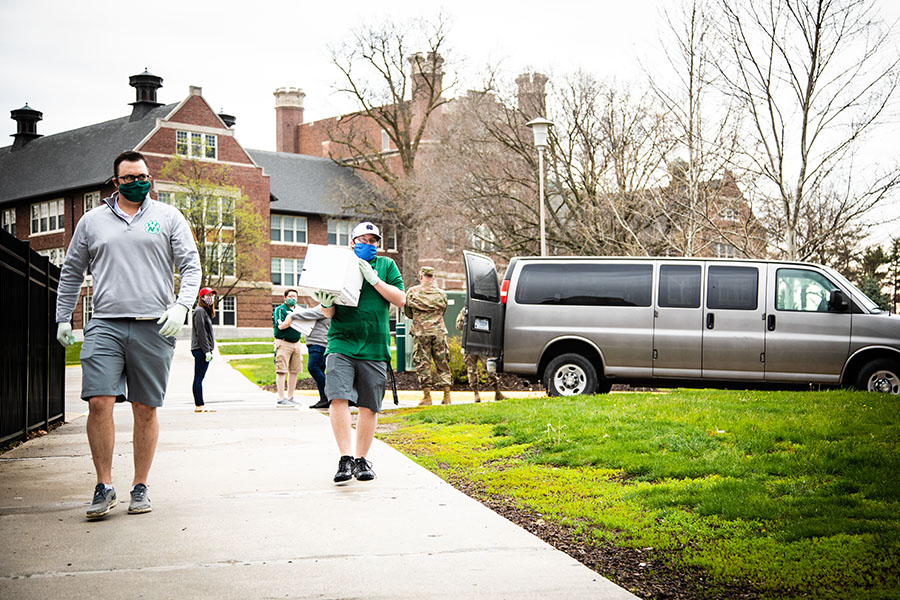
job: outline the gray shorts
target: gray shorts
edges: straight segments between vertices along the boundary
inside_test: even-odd
[[[325,393],[328,400],[346,399],[354,406],[365,407],[377,413],[381,411],[382,403],[386,388],[387,372],[387,364],[383,361],[359,360],[341,354],[331,353],[326,356],[326,380]]]
[[[174,355],[175,339],[163,337],[159,332],[160,327],[155,320],[138,320],[121,318],[106,319],[94,317],[90,320],[84,330],[84,342],[81,349],[82,379],[82,400],[97,396],[116,396],[117,403],[126,400],[127,386],[127,400],[155,407],[162,406],[166,390],[170,366]]]

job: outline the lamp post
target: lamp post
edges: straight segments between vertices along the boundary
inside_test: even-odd
[[[553,122],[541,117],[537,117],[525,125],[532,129],[534,137],[534,142],[539,154],[539,207],[540,215],[539,219],[540,235],[540,256],[546,256],[546,252],[544,192],[543,152],[547,146],[547,142],[549,134],[549,129],[553,126]]]

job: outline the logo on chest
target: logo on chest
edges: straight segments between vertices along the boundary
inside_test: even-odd
[[[160,225],[159,221],[155,220],[149,220],[145,226],[145,232],[152,234],[158,234],[160,231]]]

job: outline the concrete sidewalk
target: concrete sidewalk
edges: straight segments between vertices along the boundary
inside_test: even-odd
[[[205,380],[206,404],[217,412],[194,414],[190,388],[193,366],[188,343],[179,340],[165,407],[160,410],[161,435],[149,486],[154,512],[142,515],[126,514],[131,477],[131,413],[126,405],[117,407],[117,447],[113,472],[120,503],[104,521],[88,522],[84,517],[94,482],[80,392],[80,369],[67,369],[67,408],[71,423],[0,456],[0,532],[7,546],[0,559],[0,598],[20,599],[126,597],[155,598],[459,598],[586,598],[625,599],[633,596],[455,489],[378,440],[370,454],[377,480],[336,486],[331,481],[338,457],[327,418],[315,410],[275,408],[273,395],[259,390],[217,355]]]

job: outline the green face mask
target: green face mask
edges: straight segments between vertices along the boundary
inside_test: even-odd
[[[135,181],[130,183],[120,184],[118,189],[120,194],[129,201],[137,203],[142,203],[149,193],[151,185],[150,181]]]
[[[296,304],[296,300],[291,298],[289,298],[285,300],[285,305],[289,307],[294,307]]]

